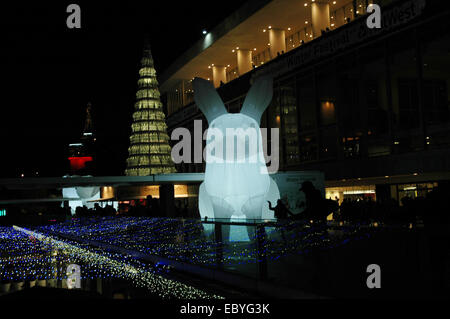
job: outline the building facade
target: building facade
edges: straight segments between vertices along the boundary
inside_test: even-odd
[[[340,200],[357,197],[394,198],[401,204],[401,198],[424,196],[435,187],[450,181],[450,119],[449,115],[450,47],[450,14],[447,1],[431,0],[411,0],[407,1],[374,1],[381,5],[382,29],[369,29],[366,24],[367,14],[359,8],[364,8],[368,1],[341,1],[342,7],[332,11],[334,1],[306,1],[304,7],[311,7],[312,25],[308,33],[311,37],[296,42],[294,25],[289,27],[291,34],[285,30],[285,50],[265,61],[253,60],[253,68],[232,79],[228,76],[217,86],[216,69],[211,70],[210,77],[230,112],[238,112],[253,79],[261,75],[274,76],[274,96],[271,104],[262,117],[261,127],[278,127],[280,131],[280,170],[319,170],[325,173],[327,197]],[[184,88],[184,97],[175,103],[168,83],[175,83],[176,72],[171,76],[166,76],[165,89],[162,93],[167,102],[169,134],[175,128],[181,126],[193,130],[193,120],[202,117],[192,100],[191,88]],[[179,172],[201,172],[204,168],[204,164],[179,164]],[[273,0],[253,15],[260,13],[273,4],[298,6],[298,2]],[[261,13],[260,24],[266,23],[264,34],[275,28],[268,16]],[[318,2],[325,13],[314,19],[314,5]],[[208,48],[198,53],[207,61]],[[206,76],[203,69],[193,76]],[[276,46],[269,35],[269,47]],[[237,54],[236,63],[239,68],[240,58]],[[186,64],[195,66],[195,59]],[[289,51],[287,44],[294,43]],[[345,20],[340,16],[342,8]]]

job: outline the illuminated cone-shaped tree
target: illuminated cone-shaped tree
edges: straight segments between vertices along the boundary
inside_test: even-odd
[[[144,48],[143,55],[139,72],[138,89],[136,96],[135,111],[133,114],[132,133],[130,137],[129,155],[127,161],[127,167],[125,173],[128,176],[145,176],[154,174],[171,173],[176,172],[174,164],[171,157],[171,148],[169,144],[169,137],[167,133],[167,126],[165,122],[165,116],[162,110],[162,104],[160,100],[160,96],[156,74],[151,53],[150,47],[147,43]]]

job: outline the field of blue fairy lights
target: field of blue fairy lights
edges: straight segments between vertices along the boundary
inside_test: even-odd
[[[17,283],[51,280],[64,281],[67,277],[66,269],[69,264],[81,265],[81,279],[112,279],[123,280],[135,287],[143,288],[159,298],[222,298],[223,296],[179,281],[170,277],[171,268],[141,260],[127,252],[135,252],[213,269],[229,270],[251,276],[255,265],[264,261],[276,266],[278,261],[307,255],[314,251],[325,251],[344,246],[352,242],[369,238],[375,227],[368,225],[341,226],[335,231],[327,225],[316,225],[298,221],[288,221],[281,223],[269,223],[259,227],[263,232],[257,231],[256,226],[231,226],[230,234],[239,240],[217,239],[211,224],[206,224],[199,220],[135,217],[105,217],[101,218],[74,218],[67,222],[35,227],[0,227],[0,284],[4,293]],[[114,247],[122,250],[112,250],[107,247]]]

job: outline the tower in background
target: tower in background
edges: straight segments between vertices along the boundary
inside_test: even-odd
[[[155,174],[172,173],[176,172],[174,164],[171,157],[171,148],[169,144],[169,137],[167,133],[167,126],[165,122],[165,115],[162,109],[162,104],[152,56],[148,41],[144,46],[143,55],[139,72],[138,89],[136,96],[135,110],[133,114],[132,131],[130,138],[130,145],[128,149],[129,155],[127,161],[127,167],[124,173],[128,176],[145,176]]]

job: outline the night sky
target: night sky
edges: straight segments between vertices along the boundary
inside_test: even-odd
[[[22,172],[28,177],[39,171],[39,176],[61,176],[68,173],[67,146],[79,139],[83,127],[86,106],[89,101],[93,106],[93,119],[98,148],[97,161],[98,175],[123,175],[127,154],[128,140],[137,84],[139,64],[145,33],[149,36],[156,69],[158,76],[179,56],[201,37],[203,28],[210,30],[241,5],[243,1],[158,1],[142,1],[92,1],[24,2],[0,6],[0,30],[1,104],[0,113],[1,129],[0,133],[1,151],[0,177],[19,177]],[[68,29],[66,25],[66,6],[72,2],[81,6],[81,29]]]

